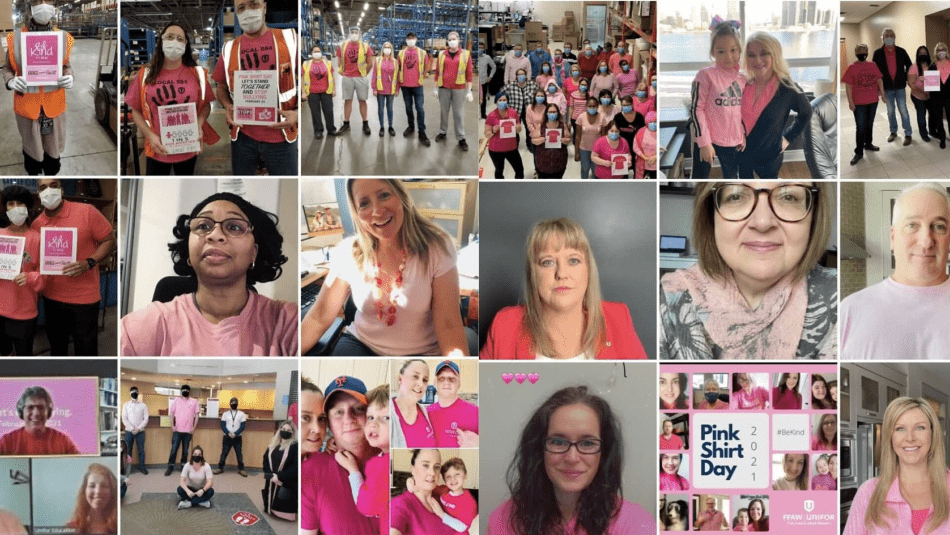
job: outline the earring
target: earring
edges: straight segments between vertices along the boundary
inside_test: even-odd
[[[187,257],[186,262],[186,263],[188,266],[192,266],[192,264],[189,257],[188,259]]]

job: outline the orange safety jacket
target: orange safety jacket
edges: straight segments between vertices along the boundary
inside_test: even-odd
[[[48,118],[54,118],[62,114],[66,108],[66,89],[53,86],[29,86],[25,92],[14,91],[14,110],[16,114],[31,120],[38,120],[42,108]],[[22,32],[28,32],[27,26],[6,35],[6,42],[8,50],[8,62],[18,77],[23,75],[20,67],[21,41],[20,36]],[[60,32],[64,34],[65,50],[63,57],[63,66],[68,65],[74,38],[67,32]]]
[[[140,100],[142,108],[141,112],[150,129],[152,127],[152,114],[150,105],[146,97],[146,88],[145,81],[149,74],[149,68],[146,66],[141,69],[140,90]],[[208,74],[203,68],[199,66],[191,68],[199,83],[199,97],[196,106],[196,110],[199,115],[205,105],[210,105],[210,101],[205,100]],[[210,124],[206,120],[202,128],[203,138],[203,143],[210,145],[217,143],[220,139],[219,135]],[[154,159],[157,155],[146,137],[145,150],[145,155]]]
[[[279,85],[279,105],[281,110],[288,111],[297,110],[296,66],[294,64],[297,58],[298,51],[295,31],[291,29],[280,30],[271,28],[269,30],[274,40],[277,52]],[[225,43],[220,60],[227,58],[228,63],[224,73],[232,101],[234,96],[234,78],[231,73],[240,69],[240,43],[243,35]],[[293,142],[297,140],[298,126],[282,129],[284,137],[287,142]],[[238,139],[240,128],[236,126],[231,129],[230,137],[233,142]]]

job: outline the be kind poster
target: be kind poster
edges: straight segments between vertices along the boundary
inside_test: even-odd
[[[24,78],[29,86],[55,85],[58,81],[62,74],[62,64],[63,50],[62,33],[58,31],[50,32],[24,32],[20,34]]]
[[[838,533],[837,371],[835,365],[679,365],[660,365],[659,394],[659,525],[662,532],[691,531],[737,531],[819,535]]]
[[[43,227],[41,231],[41,248],[40,255],[42,275],[62,275],[63,268],[67,265],[76,261],[77,252],[76,250],[77,228],[65,228]]]

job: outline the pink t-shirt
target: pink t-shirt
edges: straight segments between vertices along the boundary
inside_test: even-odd
[[[440,53],[445,56],[442,75],[441,87],[448,89],[464,89],[466,84],[460,84],[456,83],[459,72],[460,63],[462,54],[465,53],[468,58],[465,68],[465,82],[472,82],[473,78],[473,57],[466,51],[459,49],[459,52],[453,55],[446,49]]]
[[[366,516],[376,518],[379,525],[379,535],[389,535],[390,474],[390,457],[388,451],[383,453],[368,460],[365,466],[365,477],[364,482],[359,491],[357,505],[358,510]]]
[[[197,107],[199,100],[203,100],[208,107],[215,99],[211,86],[210,80],[206,80],[204,98],[200,94],[200,85],[194,68],[182,65],[176,69],[162,69],[153,84],[146,87],[145,93],[149,106],[151,118],[151,130],[160,136],[159,106],[188,103],[192,102],[196,103],[196,112],[200,115],[202,107]],[[144,107],[141,101],[141,85],[143,81],[144,69],[140,69],[128,90],[125,97],[125,103],[135,110],[142,112]],[[192,152],[183,154],[163,155],[155,154],[154,159],[166,163],[177,163],[194,157],[197,153]]]
[[[945,319],[950,309],[950,279],[936,286],[919,287],[903,285],[890,278],[853,294],[841,301],[839,323],[841,333],[841,359],[925,359],[945,358],[950,352],[950,331],[947,327]]]
[[[571,118],[576,121],[584,114],[586,114],[586,99],[589,92],[582,93],[578,90],[575,90],[570,93],[571,97],[570,101],[571,103]]]
[[[462,489],[462,493],[458,496],[452,495],[447,486],[439,486],[433,491],[433,495],[437,496],[444,511],[450,516],[464,523],[469,529],[474,520],[478,515],[478,507],[477,503],[471,494],[468,489]],[[468,531],[456,532],[459,535],[468,535]]]
[[[353,501],[347,471],[337,464],[333,456],[326,453],[314,453],[301,464],[301,519],[300,530],[316,530],[323,535],[379,535],[379,520],[362,515]]]
[[[616,148],[611,147],[607,137],[603,136],[596,140],[592,149],[592,154],[609,161],[613,161],[615,155],[631,155],[630,148],[626,141],[622,137],[618,139]],[[607,166],[595,165],[595,177],[604,179],[621,178],[626,178],[626,175],[613,175],[611,166]]]
[[[755,387],[749,394],[743,389],[732,393],[730,404],[731,409],[753,410],[751,409],[762,410],[766,409],[769,402],[769,392],[763,387]]]
[[[598,113],[595,117],[586,111],[586,104],[583,113],[576,121],[577,127],[581,132],[579,146],[580,150],[592,151],[594,145],[597,139],[601,137],[601,130],[606,123],[610,120],[604,114]]]
[[[310,83],[309,90],[311,94],[315,94],[326,93],[329,86],[329,79],[328,74],[332,76],[332,65],[329,69],[324,61],[312,60],[310,68],[307,74],[310,78]]]
[[[837,481],[829,474],[820,474],[813,477],[811,485],[812,490],[837,490]]]
[[[659,434],[659,450],[680,450],[684,448],[684,444],[682,439],[679,435],[675,434],[671,434],[669,439],[665,438],[664,434]]]
[[[169,413],[174,419],[173,431],[181,433],[192,433],[195,427],[196,417],[199,413],[200,409],[197,399],[192,397],[187,398],[181,397],[177,397],[172,403]]]
[[[832,445],[827,445],[822,442],[818,436],[813,436],[811,442],[811,450],[816,451],[834,451],[836,448]]]
[[[643,178],[645,174],[645,170],[656,170],[657,143],[656,132],[652,131],[648,128],[641,128],[635,136],[633,146],[633,151],[638,157],[635,163],[635,178]],[[649,162],[644,159],[652,156],[655,159]]]
[[[296,355],[298,351],[298,310],[294,304],[270,299],[251,291],[246,305],[238,316],[227,318],[215,325],[203,317],[200,311],[195,307],[193,294],[180,295],[168,303],[153,302],[143,309],[130,313],[122,319],[121,352],[122,356],[285,356]]]
[[[452,271],[456,265],[457,252],[453,243],[445,235],[446,254],[435,244],[430,244],[428,266],[423,266],[419,258],[414,256],[409,258],[403,271],[403,281],[401,288],[405,296],[405,305],[397,305],[396,322],[393,326],[386,326],[386,319],[377,318],[373,291],[375,284],[364,276],[363,271],[357,266],[352,254],[354,237],[343,240],[336,248],[332,256],[330,272],[325,283],[330,286],[338,278],[347,282],[358,311],[353,322],[347,330],[377,354],[385,356],[402,356],[437,355],[440,351],[435,332],[431,308],[432,298],[432,287],[434,279]]]
[[[773,409],[782,410],[800,410],[802,407],[802,400],[794,390],[785,390],[784,394],[781,394],[779,387],[774,387],[772,390],[773,404]]]
[[[635,96],[640,77],[639,72],[632,69],[626,73],[621,72],[615,75],[618,86],[618,97],[629,96]]]
[[[449,407],[443,407],[437,402],[425,407],[434,430],[437,446],[441,448],[459,448],[456,431],[461,430],[479,433],[478,407],[458,397]]]
[[[638,98],[634,97],[633,102],[634,110],[638,113],[644,117],[651,111],[656,111],[656,96],[648,96],[645,100],[641,102]]]
[[[390,527],[397,530],[403,535],[456,535],[456,531],[443,523],[441,518],[428,510],[414,494],[407,491],[392,499],[390,522]]]
[[[406,447],[411,448],[432,448],[437,447],[436,436],[431,424],[427,419],[423,410],[418,404],[418,413],[415,420],[412,424],[408,424],[403,417],[395,400],[391,404],[401,429],[406,440]]]
[[[277,70],[277,53],[275,49],[275,38],[272,31],[265,31],[262,35],[256,38],[251,38],[247,34],[243,34],[236,38],[231,53],[239,53],[239,61],[238,65],[240,70]],[[247,125],[241,127],[241,132],[256,141],[272,143],[279,143],[286,142],[280,130],[271,128],[264,125]],[[225,70],[230,61],[230,58],[220,57],[217,62],[212,79],[219,84],[226,84]],[[290,54],[296,54],[297,50],[291,50]]]
[[[401,74],[403,78],[401,85],[403,87],[419,87],[422,75],[425,71],[424,59],[420,48],[408,48],[399,53],[402,55]]]
[[[724,410],[729,408],[729,404],[718,398],[715,403],[711,404],[704,399],[700,404],[699,410]]]
[[[77,228],[77,261],[83,261],[93,255],[100,244],[112,236],[112,226],[98,210],[91,205],[63,200],[61,209],[55,217],[50,218],[45,210],[32,222],[31,229],[41,234],[41,227],[70,228]],[[57,275],[47,277],[42,294],[46,297],[60,302],[72,304],[92,304],[100,301],[100,286],[99,267],[98,265],[76,277]]]
[[[388,60],[381,58],[377,58],[370,73],[370,86],[376,95],[394,95],[393,84],[393,80],[397,67],[397,63],[395,59]],[[381,86],[377,82],[377,69],[381,69],[382,76],[381,85],[382,89],[378,88]],[[398,89],[400,87],[397,80],[395,87]]]
[[[657,526],[654,517],[640,506],[625,500],[621,504],[620,509],[607,528],[605,535],[654,535],[657,531]],[[485,535],[520,535],[511,528],[511,518],[513,514],[513,506],[510,499],[505,501],[494,510],[489,517],[489,525]],[[565,525],[563,532],[573,535],[587,535],[585,530],[577,525],[576,518]]]
[[[490,138],[489,137],[488,148],[490,152],[509,152],[517,149],[518,143],[517,137],[501,138],[501,130]],[[516,128],[520,120],[517,112],[509,108],[503,112],[497,109],[488,114],[485,122],[486,126],[500,126],[502,119],[509,120],[513,120]]]
[[[369,44],[358,42],[354,42],[347,40],[344,45],[337,48],[337,56],[342,64],[342,75],[348,77],[363,77],[359,71],[359,47],[365,44],[364,60],[366,64],[367,73],[372,64],[373,50]]]
[[[855,105],[865,105],[877,102],[879,94],[877,82],[882,76],[877,65],[869,60],[864,62],[855,62],[850,65],[842,78],[842,82],[851,85],[852,91],[852,98]]]
[[[695,522],[695,524],[699,531],[721,531],[723,525],[728,525],[724,515],[721,511],[717,510],[711,513],[707,510],[703,510],[698,516]]]
[[[22,234],[13,232],[10,227],[0,229],[0,236],[6,236],[25,237],[25,240],[20,273],[26,273],[26,283],[20,287],[11,280],[0,280],[0,316],[16,320],[29,320],[37,317],[37,293],[41,292],[48,277],[39,275],[39,262],[40,236],[38,232],[28,228]]]
[[[755,95],[757,83],[748,83],[743,90],[741,106],[742,119],[743,125],[747,134],[752,131],[761,114],[774,97],[778,89],[778,80],[777,76],[773,76],[757,99]]]
[[[661,470],[659,474],[659,479],[660,491],[676,491],[689,490],[689,484],[687,480],[677,474],[670,474]]]

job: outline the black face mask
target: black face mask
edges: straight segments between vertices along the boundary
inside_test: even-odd
[[[868,55],[865,53],[863,54],[856,54],[857,59],[862,62],[865,61]]]
[[[932,61],[929,55],[922,55],[924,54],[917,56],[917,62],[919,63],[923,63],[928,64]]]
[[[132,391],[130,395],[131,395],[132,399],[137,399],[139,394],[138,395],[138,391]]]
[[[203,456],[193,455],[191,460],[192,460],[193,463],[202,463],[203,461]]]
[[[188,390],[182,390],[181,392],[183,397],[189,397],[190,393],[190,391]]]
[[[285,440],[289,439],[293,436],[291,431],[281,430],[279,433],[280,437]]]
[[[236,410],[238,406],[238,404],[236,403],[231,403],[230,406],[232,410]]]

